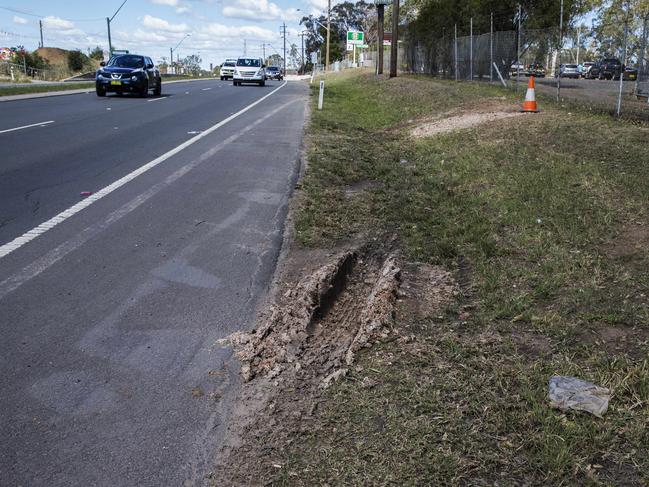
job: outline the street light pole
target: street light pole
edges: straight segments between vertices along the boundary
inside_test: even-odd
[[[191,36],[191,33],[187,33],[179,42],[174,48],[170,48],[170,52],[171,62],[170,67],[172,63],[173,65],[173,52],[178,49],[178,48],[181,44],[186,38]],[[176,70],[174,68],[174,74],[177,74]],[[177,57],[179,62],[179,56],[177,52]]]
[[[399,0],[394,0],[393,6],[392,33],[392,40],[390,62],[390,73],[389,77],[392,78],[397,76],[397,67],[398,45],[399,9]]]
[[[111,34],[110,25],[112,21],[116,16],[128,0],[124,0],[112,17],[106,17],[107,25],[107,29],[109,48],[109,56],[112,56],[112,51],[113,53]]]

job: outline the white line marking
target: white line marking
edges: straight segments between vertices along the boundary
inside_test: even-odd
[[[4,130],[0,131],[0,134],[19,130],[38,126],[45,126],[49,124],[54,123],[54,121],[44,121],[46,122],[42,122],[28,125],[9,129]]]
[[[67,219],[141,175],[185,149],[264,101],[285,86],[287,82],[241,110],[186,141],[173,149],[135,170],[83,200],[26,233],[5,244],[0,247],[0,258],[4,257]]]
[[[203,88],[202,91],[205,91],[210,90],[213,88],[209,87],[207,88]]]
[[[67,255],[80,247],[116,222],[136,209],[163,189],[170,185],[192,170],[208,160],[225,147],[296,101],[294,99],[271,111],[263,117],[224,140],[204,153],[196,159],[180,168],[160,182],[154,185],[128,202],[112,212],[101,221],[87,227],[70,239],[59,245],[0,283],[0,299],[13,291],[29,280],[39,275]],[[52,222],[51,227],[57,224]]]
[[[165,96],[163,96],[161,97],[147,100],[147,102],[151,102],[163,100],[169,97]]]

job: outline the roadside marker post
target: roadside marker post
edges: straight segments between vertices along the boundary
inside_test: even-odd
[[[324,90],[324,84],[325,86],[324,80],[321,80],[320,83],[319,95],[318,104],[318,110],[322,110],[323,106]]]

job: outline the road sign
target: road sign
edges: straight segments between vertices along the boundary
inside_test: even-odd
[[[360,45],[364,44],[364,34],[363,32],[355,31],[348,31],[347,34],[347,43],[356,44],[356,45]]]
[[[369,49],[370,46],[366,44],[364,44],[356,46],[360,49]]]
[[[353,51],[354,49],[354,44],[348,42],[346,46],[346,50],[349,51]]]

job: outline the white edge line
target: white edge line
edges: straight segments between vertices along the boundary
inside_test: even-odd
[[[239,111],[188,140],[173,149],[126,175],[45,222],[0,247],[0,258],[2,258],[43,234],[87,207],[106,196],[146,172],[200,140],[262,102],[287,85],[287,81],[283,84],[268,94]]]
[[[160,96],[162,97],[147,100],[147,102],[151,102],[163,100],[169,97],[167,96]]]
[[[52,119],[51,121],[47,121],[28,125],[9,129],[3,130],[0,131],[0,134],[15,131],[32,127],[41,126],[42,126],[53,123],[55,122]]]

